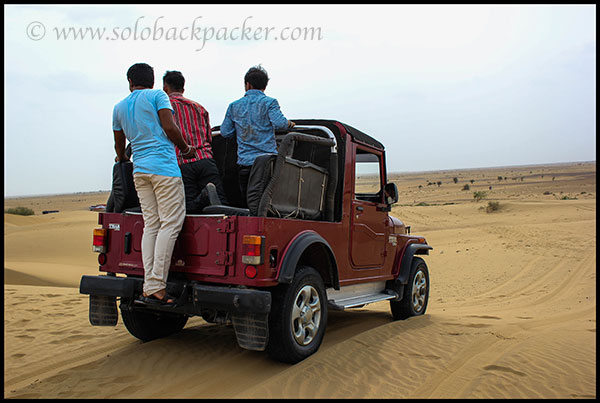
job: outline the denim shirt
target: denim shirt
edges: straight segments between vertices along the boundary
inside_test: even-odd
[[[223,122],[220,128],[221,134],[225,139],[237,134],[238,156],[237,164],[247,166],[252,165],[255,159],[260,155],[268,153],[277,153],[275,137],[275,130],[288,128],[288,121],[282,113],[276,99],[267,96],[260,90],[251,89],[246,92],[244,97],[231,103],[228,108]]]

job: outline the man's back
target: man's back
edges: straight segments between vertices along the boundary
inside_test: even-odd
[[[174,112],[175,119],[180,128],[185,140],[190,144],[196,147],[198,156],[190,159],[183,159],[178,152],[178,164],[193,162],[202,159],[213,157],[211,142],[211,129],[208,112],[198,103],[185,97],[179,92],[170,92],[169,96]]]
[[[237,132],[238,156],[238,164],[247,166],[252,164],[258,155],[277,152],[274,130],[288,128],[288,121],[281,112],[277,100],[267,96],[260,90],[251,89],[246,92],[244,97],[230,104],[224,121],[221,127],[221,136],[230,137]]]
[[[175,151],[173,143],[169,139],[162,128],[158,114],[158,109],[172,109],[168,96],[162,90],[142,89],[133,91],[115,106],[113,112],[113,130],[122,130],[132,146],[132,151],[134,158],[134,173],[140,172],[168,176],[181,176],[178,166],[173,156]]]

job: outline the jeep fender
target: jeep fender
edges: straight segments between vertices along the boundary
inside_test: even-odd
[[[312,265],[321,275],[325,284],[330,284],[335,289],[339,289],[339,278],[335,256],[330,246],[326,240],[317,233],[313,231],[304,231],[299,234],[293,239],[285,250],[278,271],[278,282],[288,284],[292,282],[296,268],[300,262],[303,255],[309,248],[313,249],[319,256],[314,258],[322,263],[316,267]],[[314,257],[312,251],[309,257]]]
[[[414,255],[428,255],[430,249],[433,249],[433,247],[429,245],[420,243],[409,243],[406,247],[402,256],[399,273],[396,279],[396,283],[405,284],[407,283]]]

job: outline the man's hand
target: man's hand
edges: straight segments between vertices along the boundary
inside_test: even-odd
[[[288,120],[288,128],[290,129],[294,127],[295,125],[296,124],[292,121]]]
[[[184,153],[180,149],[182,157],[185,159],[190,159],[196,157],[196,148],[193,146],[189,146],[188,144],[189,149],[184,149],[188,152]]]

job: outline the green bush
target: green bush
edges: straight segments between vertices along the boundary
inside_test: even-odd
[[[34,211],[28,208],[24,207],[17,207],[15,208],[10,208],[5,210],[5,213],[10,214],[21,215],[26,216],[35,214]]]
[[[467,184],[464,185],[462,190],[464,191],[465,190],[470,190],[470,186]]]
[[[489,201],[487,206],[486,208],[486,212],[489,213],[496,211],[500,209],[500,203],[496,201]]]
[[[476,191],[472,193],[474,194],[473,195],[474,199],[478,202],[487,197],[487,192],[483,191]]]

